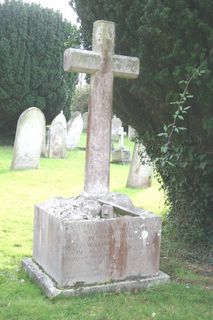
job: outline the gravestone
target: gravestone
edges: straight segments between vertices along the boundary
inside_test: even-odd
[[[45,130],[45,134],[43,140],[42,146],[41,157],[46,158],[44,157],[48,157],[47,156],[49,141],[49,130],[50,126],[48,125],[46,125]]]
[[[40,109],[34,107],[26,110],[20,115],[17,125],[14,147],[13,154],[13,158],[11,166],[11,169],[15,170],[22,169],[37,169],[38,167],[42,149],[42,144],[44,139],[45,133],[45,119],[44,115]]]
[[[54,297],[60,294],[67,296],[97,292],[106,292],[146,287],[164,281],[168,281],[168,276],[159,271],[159,263],[161,228],[161,221],[160,217],[141,209],[134,207],[128,197],[123,195],[109,192],[109,178],[111,131],[112,93],[113,76],[133,78],[137,77],[139,70],[139,59],[114,55],[114,38],[115,28],[114,23],[105,21],[96,21],[93,26],[93,51],[84,51],[77,49],[66,49],[65,54],[64,70],[91,73],[91,93],[89,111],[89,119],[86,160],[86,172],[84,192],[77,197],[67,199],[59,198],[52,199],[41,204],[36,205],[35,210],[34,226],[33,259],[23,259],[23,266],[50,298]]]
[[[50,126],[48,135],[49,133],[48,141],[49,139],[48,152],[48,157],[51,158],[65,158],[67,153],[66,146],[67,132],[67,128],[66,119],[63,113],[63,111],[61,111],[53,120]]]
[[[119,119],[121,118],[119,118],[114,115],[112,119],[111,125],[111,129],[112,141],[117,141],[115,142],[119,141],[119,137],[118,133],[120,129],[122,126],[122,121]]]
[[[119,137],[119,147],[113,150],[112,151],[112,163],[124,164],[128,164],[130,161],[130,152],[129,150],[125,148],[124,143],[124,137],[126,134],[123,129],[123,127],[120,127],[117,131],[117,133]]]
[[[68,121],[67,128],[67,149],[71,149],[70,150],[77,148],[78,145],[80,140],[83,129],[83,120],[80,112],[76,112],[74,116]]]
[[[135,143],[132,159],[131,163],[128,177],[126,187],[129,188],[146,188],[151,186],[151,184],[153,173],[153,169],[151,165],[147,155],[145,149],[141,144]],[[143,165],[141,162],[141,156],[144,163]]]
[[[83,131],[86,132],[87,131],[88,121],[88,112],[85,112],[85,114],[84,112],[82,116],[83,120]]]
[[[129,126],[128,127],[128,138],[130,141],[134,140],[134,137],[135,139],[137,135],[136,131],[133,127]]]

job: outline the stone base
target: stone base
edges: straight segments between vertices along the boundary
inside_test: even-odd
[[[166,274],[160,271],[159,271],[158,275],[154,276],[145,277],[136,279],[129,279],[121,281],[117,281],[109,283],[101,284],[96,284],[88,286],[69,287],[63,288],[58,286],[31,258],[26,258],[22,260],[22,265],[24,269],[29,275],[32,280],[41,288],[49,299],[53,299],[55,297],[60,295],[65,297],[72,296],[85,295],[95,293],[106,293],[113,292],[130,291],[134,290],[143,289],[162,283],[166,283],[170,281],[170,277]]]
[[[158,275],[159,271],[160,246],[161,234],[161,221],[160,217],[144,210],[131,205],[131,202],[125,195],[110,193],[101,196],[85,194],[82,194],[75,198],[67,198],[69,199],[57,198],[51,199],[35,206],[34,225],[33,260],[61,287],[72,287],[82,283],[86,286],[92,286],[97,283],[109,283],[129,279],[153,276]],[[118,205],[118,201],[122,202],[123,206]],[[106,218],[105,214],[107,210],[109,211]]]
[[[110,162],[114,163],[123,164],[128,164],[130,161],[130,151],[124,148],[120,148],[113,150],[111,154],[112,154],[112,161]]]

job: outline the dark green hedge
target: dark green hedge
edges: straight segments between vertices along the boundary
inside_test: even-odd
[[[44,112],[48,123],[53,119],[53,117],[63,109],[65,114],[68,115],[73,92],[77,78],[76,74],[63,72],[63,59],[64,43],[68,41],[70,45],[76,46],[79,45],[79,37],[75,27],[66,21],[63,21],[61,14],[50,9],[44,9],[37,5],[24,3],[20,1],[6,1],[0,4],[0,135],[8,135],[14,132],[17,120],[21,112],[27,108],[32,107],[38,107]]]

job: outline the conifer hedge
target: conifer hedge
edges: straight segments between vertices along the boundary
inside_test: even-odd
[[[69,109],[74,89],[77,79],[77,75],[72,73],[65,73],[63,70],[63,54],[66,42],[75,47],[79,45],[79,37],[76,28],[66,21],[63,20],[61,14],[50,9],[42,8],[39,5],[23,3],[22,1],[6,1],[0,4],[0,135],[8,135],[15,132],[17,119],[22,111],[30,107],[38,107],[44,112],[48,123],[62,110],[64,110],[65,115],[69,116]]]

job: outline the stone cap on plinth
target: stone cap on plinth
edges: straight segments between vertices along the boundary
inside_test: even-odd
[[[114,213],[112,218],[118,218],[124,216],[137,216],[146,217],[152,218],[157,216],[155,214],[141,208],[135,207],[130,199],[126,196],[122,194],[114,192],[110,193],[89,194],[83,191],[79,196],[70,198],[65,198],[59,197],[53,198],[48,200],[43,203],[37,205],[40,209],[57,218],[64,222],[66,221],[69,222],[79,220],[89,220],[96,221],[102,219],[101,214],[102,206],[107,205],[112,207]]]

